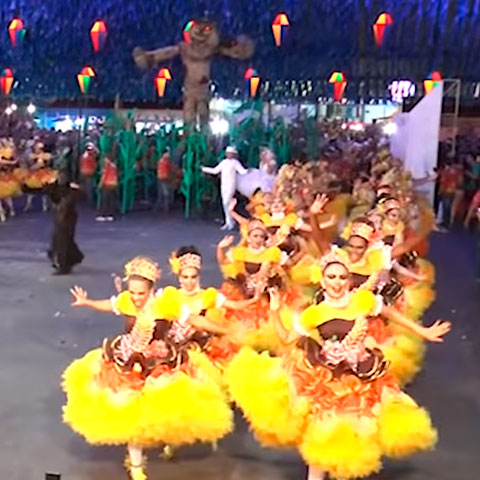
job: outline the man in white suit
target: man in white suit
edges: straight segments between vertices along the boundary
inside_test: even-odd
[[[235,223],[228,209],[228,205],[233,198],[237,189],[237,175],[244,175],[248,172],[243,166],[238,159],[238,150],[233,146],[228,146],[226,149],[226,158],[221,161],[216,167],[210,167],[202,166],[202,172],[212,175],[216,175],[221,174],[221,190],[222,202],[225,219],[225,223],[222,227],[222,230],[231,230],[235,227]]]

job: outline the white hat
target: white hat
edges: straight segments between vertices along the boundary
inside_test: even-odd
[[[236,147],[234,146],[228,146],[226,149],[226,153],[229,153],[238,154],[238,151]]]

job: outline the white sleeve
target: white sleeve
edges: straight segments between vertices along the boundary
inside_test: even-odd
[[[214,167],[210,167],[202,166],[201,168],[202,172],[213,175],[217,175],[222,171],[223,165],[223,161],[218,164],[218,165]]]
[[[383,268],[389,270],[392,268],[392,253],[393,247],[389,245],[384,245],[382,248],[382,252]]]
[[[301,325],[300,321],[300,317],[299,315],[295,315],[293,323],[293,330],[299,334],[303,336],[308,336],[309,334],[307,330]]]
[[[375,298],[376,300],[375,305],[371,313],[370,314],[371,316],[375,316],[380,315],[381,312],[384,305],[383,298],[381,295],[376,295]]]
[[[217,296],[216,304],[216,308],[221,308],[225,303],[227,299],[222,293],[218,293]]]
[[[247,173],[248,171],[248,170],[244,168],[240,161],[236,160],[235,163],[235,168],[238,174],[243,175]]]

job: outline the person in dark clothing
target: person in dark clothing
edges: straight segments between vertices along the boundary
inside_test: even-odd
[[[48,188],[48,192],[50,196],[53,206],[53,220],[54,226],[48,256],[55,270],[54,274],[60,275],[69,274],[74,266],[81,263],[84,257],[83,253],[79,249],[75,241],[75,232],[78,215],[77,214],[76,205],[77,199],[80,193],[78,185],[70,182],[57,182]]]

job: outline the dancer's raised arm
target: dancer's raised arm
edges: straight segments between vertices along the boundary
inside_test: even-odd
[[[113,312],[113,308],[110,299],[100,300],[93,300],[88,298],[88,294],[85,290],[78,286],[74,286],[70,291],[74,297],[74,301],[71,306],[84,306],[89,307],[95,310],[105,312]]]

